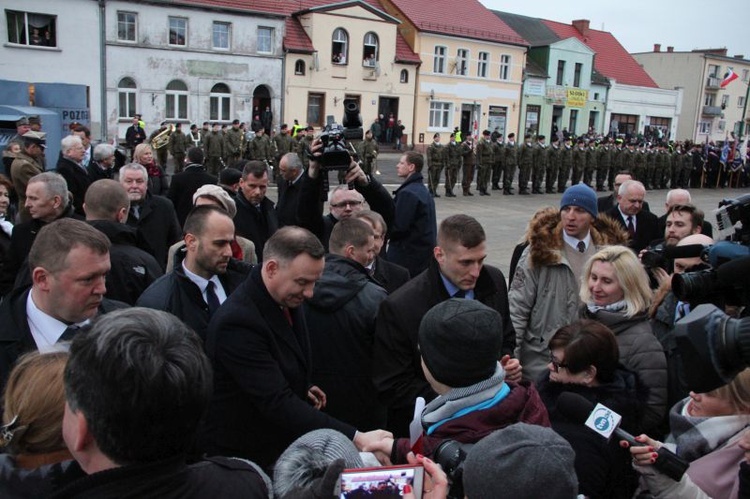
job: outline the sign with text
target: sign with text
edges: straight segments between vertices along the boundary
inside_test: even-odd
[[[588,90],[576,89],[566,89],[567,106],[570,107],[581,108],[585,107],[586,103],[588,99]]]

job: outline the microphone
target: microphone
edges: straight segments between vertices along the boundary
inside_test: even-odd
[[[608,440],[614,434],[618,439],[627,441],[630,446],[647,446],[647,444],[636,441],[632,435],[619,427],[622,417],[602,404],[594,404],[583,396],[572,392],[562,392],[558,398],[556,408],[566,417],[574,422],[583,424]],[[680,480],[690,464],[666,448],[662,446],[658,451],[658,456],[653,465],[662,473],[676,481]]]
[[[710,246],[699,244],[694,244],[690,245],[665,247],[664,252],[664,256],[669,259],[688,258],[701,257],[705,249],[710,248]]]

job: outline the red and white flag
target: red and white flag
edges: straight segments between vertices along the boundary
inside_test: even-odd
[[[732,69],[729,69],[725,75],[723,80],[721,81],[720,86],[721,88],[725,88],[727,85],[739,77],[738,76]]]

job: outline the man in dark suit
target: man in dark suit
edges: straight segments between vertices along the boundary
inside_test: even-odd
[[[665,206],[666,211],[665,214],[658,218],[659,230],[662,235],[666,235],[667,216],[669,211],[672,206],[679,205],[683,206],[692,204],[690,192],[685,189],[673,189],[667,192]],[[713,236],[713,230],[711,222],[708,221],[704,218],[701,224],[701,229],[699,232],[712,238]]]
[[[276,206],[276,210],[280,227],[288,225],[299,225],[297,218],[297,213],[300,191],[302,182],[301,179],[304,172],[302,161],[296,153],[286,153],[279,159],[279,171],[281,178],[278,183],[278,202]]]
[[[390,294],[407,282],[410,278],[409,272],[406,268],[388,261],[381,256],[382,249],[384,245],[387,227],[381,215],[375,211],[369,210],[364,210],[355,213],[354,217],[364,220],[370,224],[374,232],[375,246],[375,258],[368,268],[373,279],[377,282]]]
[[[646,191],[641,182],[634,180],[627,180],[620,186],[617,198],[617,205],[604,213],[620,224],[629,234],[629,247],[638,254],[641,250],[645,248],[653,241],[662,237],[663,233],[659,234],[657,217],[651,213],[642,210]]]
[[[70,135],[62,139],[61,144],[61,154],[56,165],[56,172],[63,176],[67,183],[69,192],[72,194],[74,211],[80,216],[84,216],[83,204],[86,191],[92,181],[86,168],[81,164],[86,150],[81,140],[78,136]]]
[[[191,147],[187,152],[187,164],[181,172],[174,175],[171,181],[167,196],[172,202],[174,206],[180,226],[183,226],[188,214],[193,207],[193,194],[202,186],[206,184],[216,184],[218,180],[216,176],[209,174],[203,164],[204,160],[204,154],[202,149],[198,147]]]
[[[382,302],[377,316],[374,350],[374,382],[381,401],[388,407],[388,430],[400,437],[409,436],[408,424],[412,420],[415,400],[420,396],[430,401],[437,396],[428,383],[422,370],[420,353],[417,344],[417,334],[422,317],[435,305],[452,297],[475,299],[497,311],[502,318],[503,328],[497,333],[502,336],[502,361],[506,371],[506,378],[511,381],[521,380],[521,367],[517,360],[510,358],[515,348],[515,334],[511,321],[505,277],[499,269],[484,264],[486,253],[485,231],[477,220],[467,215],[452,215],[441,222],[437,237],[438,241],[427,269],[413,278]]]
[[[263,261],[263,249],[266,242],[276,231],[279,226],[277,215],[273,202],[265,196],[268,185],[268,172],[265,163],[258,161],[248,161],[243,169],[239,190],[236,197],[237,213],[234,218],[236,235],[251,240],[254,244],[258,262]]]
[[[624,170],[621,171],[615,176],[613,190],[611,194],[597,198],[597,208],[599,213],[604,213],[616,206],[617,202],[617,194],[620,186],[625,181],[634,179],[629,171]],[[644,199],[642,211],[650,212],[649,204]]]
[[[269,467],[292,441],[311,430],[322,428],[335,429],[353,440],[354,444],[360,449],[391,435],[380,430],[365,433],[320,411],[326,404],[326,393],[310,383],[311,365],[310,343],[304,314],[299,307],[312,296],[314,287],[324,270],[324,249],[316,237],[307,230],[296,227],[285,227],[276,232],[267,242],[263,261],[217,311],[208,325],[206,349],[214,369],[214,394],[205,423],[204,446],[209,455],[223,455],[248,458],[264,467]]]
[[[182,232],[172,202],[165,197],[151,195],[148,191],[148,172],[141,164],[131,163],[122,167],[119,172],[119,180],[128,192],[131,203],[127,224],[137,228],[140,242],[156,259],[160,266],[165,271],[169,247],[180,239]]]
[[[105,278],[110,269],[109,241],[105,235],[83,221],[64,218],[46,225],[39,233],[29,253],[29,261],[33,283],[31,288],[19,288],[5,298],[0,306],[0,372],[0,386],[4,386],[8,375],[18,357],[29,351],[49,349],[59,342],[71,340],[81,326],[85,326],[95,315],[127,306],[122,303],[105,299]]]

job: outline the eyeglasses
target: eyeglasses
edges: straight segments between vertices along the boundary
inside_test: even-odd
[[[566,368],[569,366],[563,362],[559,361],[552,355],[551,354],[549,360],[553,367],[554,372],[558,373],[560,368]]]
[[[348,206],[352,208],[358,207],[359,206],[363,204],[362,201],[359,201],[354,200],[350,201],[342,201],[338,203],[332,203],[329,205],[333,208],[344,208]]]

